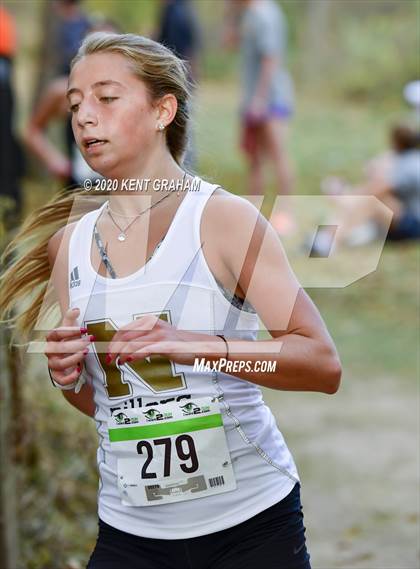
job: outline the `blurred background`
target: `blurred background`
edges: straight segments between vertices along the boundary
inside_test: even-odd
[[[419,524],[418,289],[419,248],[415,239],[384,240],[380,233],[355,239],[347,263],[355,266],[368,256],[373,261],[362,277],[343,279],[342,284],[304,286],[320,310],[340,353],[344,370],[340,391],[333,396],[265,390],[265,400],[271,407],[299,468],[308,542],[314,569],[414,569],[419,566]],[[390,150],[390,129],[396,124],[415,125],[416,94],[407,96],[406,85],[419,79],[419,27],[420,3],[415,0],[285,0],[277,3],[284,23],[284,60],[294,84],[293,114],[288,121],[287,152],[293,172],[293,196],[323,196],[369,185],[369,163]],[[96,538],[96,432],[93,422],[69,406],[59,392],[51,388],[44,356],[3,349],[0,354],[1,381],[0,454],[0,569],[75,569],[84,568]],[[3,81],[1,105],[3,170],[10,177],[0,192],[1,240],[4,245],[30,211],[47,201],[65,183],[77,183],[76,168],[62,97],[63,82],[74,43],[90,29],[112,29],[154,37],[173,31],[174,24],[163,20],[164,3],[157,0],[87,0],[83,1],[23,0],[3,2],[0,14],[0,77]],[[190,164],[200,175],[236,194],[249,194],[249,164],[241,146],[243,119],[240,114],[242,45],[233,38],[238,16],[230,1],[219,0],[194,0],[188,2],[189,26],[178,33],[190,49],[192,75],[196,79],[193,144],[189,152]],[[292,221],[293,230],[279,228],[289,258],[299,277],[313,250],[307,248],[307,228],[301,228],[299,214]],[[263,185],[268,200],[282,193],[274,175],[268,174]],[[328,223],[328,216],[321,214],[317,221]],[[265,200],[263,211],[271,215]],[[3,342],[8,330],[1,330]]]

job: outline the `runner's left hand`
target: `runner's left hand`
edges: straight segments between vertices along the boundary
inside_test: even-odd
[[[156,355],[164,356],[176,363],[188,365],[193,365],[195,357],[207,357],[210,361],[224,356],[224,341],[217,336],[197,333],[178,329],[155,315],[148,315],[137,319],[119,329],[114,335],[108,347],[107,361],[108,365],[117,360],[119,365],[136,361],[141,361],[148,357]]]

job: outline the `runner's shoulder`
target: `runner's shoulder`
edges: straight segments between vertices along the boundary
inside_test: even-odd
[[[50,263],[51,269],[55,263],[58,259],[58,254],[60,251],[60,258],[62,255],[66,256],[68,251],[68,246],[70,238],[78,221],[74,221],[62,227],[53,234],[50,238],[48,242],[47,248],[48,258]]]
[[[246,198],[229,192],[219,187],[213,194],[206,205],[202,221],[201,232],[202,241],[206,250],[212,252],[212,257],[222,259],[224,265],[232,272],[232,268],[237,264],[238,259],[242,260],[249,255],[257,255],[260,245],[266,234],[272,234],[270,241],[277,239],[272,227],[258,209]]]
[[[203,217],[202,224],[202,233],[215,239],[224,242],[227,246],[229,241],[233,243],[238,243],[242,241],[249,241],[255,229],[263,233],[267,231],[272,232],[273,228],[255,205],[247,199],[239,195],[234,194],[222,188],[217,188],[213,193],[206,206]]]
[[[220,187],[213,192],[213,193],[206,206],[204,222],[211,224],[215,227],[219,227],[224,229],[224,234],[234,232],[238,227],[242,228],[247,225],[254,227],[258,219],[259,221],[268,223],[256,207],[247,199],[239,195],[234,194]]]

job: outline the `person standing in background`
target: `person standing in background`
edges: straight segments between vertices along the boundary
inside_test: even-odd
[[[5,7],[0,5],[0,134],[0,195],[13,200],[13,204],[7,220],[7,227],[12,227],[17,223],[21,213],[22,201],[19,179],[23,173],[23,158],[20,146],[13,132],[14,106],[14,92],[12,82],[13,59],[16,51],[16,34],[14,20]],[[0,208],[0,220],[6,222],[5,209]]]
[[[200,30],[196,15],[189,0],[162,0],[161,12],[158,31],[156,40],[170,49],[181,59],[188,62],[190,69],[190,77],[196,82],[198,75],[198,55],[201,43],[200,35]]]
[[[66,72],[50,81],[42,92],[37,104],[32,112],[24,135],[25,143],[30,151],[44,164],[50,174],[61,183],[69,187],[82,185],[85,179],[98,179],[102,177],[90,168],[81,154],[75,142],[71,122],[66,95],[68,82],[68,75],[71,61],[84,37],[78,37],[83,30],[85,34],[97,31],[119,31],[117,26],[112,20],[102,19],[90,20],[79,11],[73,12],[73,20],[66,21],[70,27],[63,40],[63,44],[61,49],[60,66],[61,71]],[[62,121],[64,128],[63,132],[65,145],[64,152],[49,139],[47,131],[49,124],[57,120]],[[76,3],[68,0],[60,0],[59,5],[65,9],[68,5],[72,6]],[[89,21],[89,25],[87,29],[81,24],[85,21]],[[59,26],[59,29],[64,29],[64,24]]]
[[[155,40],[169,48],[180,58],[188,64],[189,76],[189,80],[196,86],[199,75],[199,63],[198,59],[201,46],[201,31],[196,14],[191,4],[190,0],[161,0],[161,9],[157,33],[154,38]],[[197,160],[196,151],[194,140],[194,132],[190,129],[188,146],[184,159],[184,166],[188,168],[194,168]]]
[[[57,67],[55,71],[55,75],[68,75],[70,70],[70,64],[78,49],[83,39],[92,28],[93,23],[89,17],[82,9],[80,0],[55,0],[54,7],[57,15],[58,21],[56,32],[55,43],[57,54]]]
[[[286,68],[287,24],[280,6],[272,0],[240,0],[228,6],[239,30],[239,35],[241,56],[242,94],[240,109],[242,125],[241,132],[241,147],[245,154],[249,169],[249,190],[251,194],[264,195],[264,165],[268,160],[274,168],[277,193],[281,195],[290,195],[293,190],[293,173],[286,147],[286,134],[288,123],[294,111],[294,91],[291,77]],[[290,216],[284,213],[275,217],[275,225],[278,233],[286,233],[292,229],[293,222]]]

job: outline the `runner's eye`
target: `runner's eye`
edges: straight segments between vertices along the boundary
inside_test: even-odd
[[[79,107],[79,104],[74,104],[69,106],[69,111],[72,113],[78,112],[77,111]]]
[[[116,97],[100,97],[100,101],[105,103],[108,104],[112,102],[113,101],[119,99]]]

